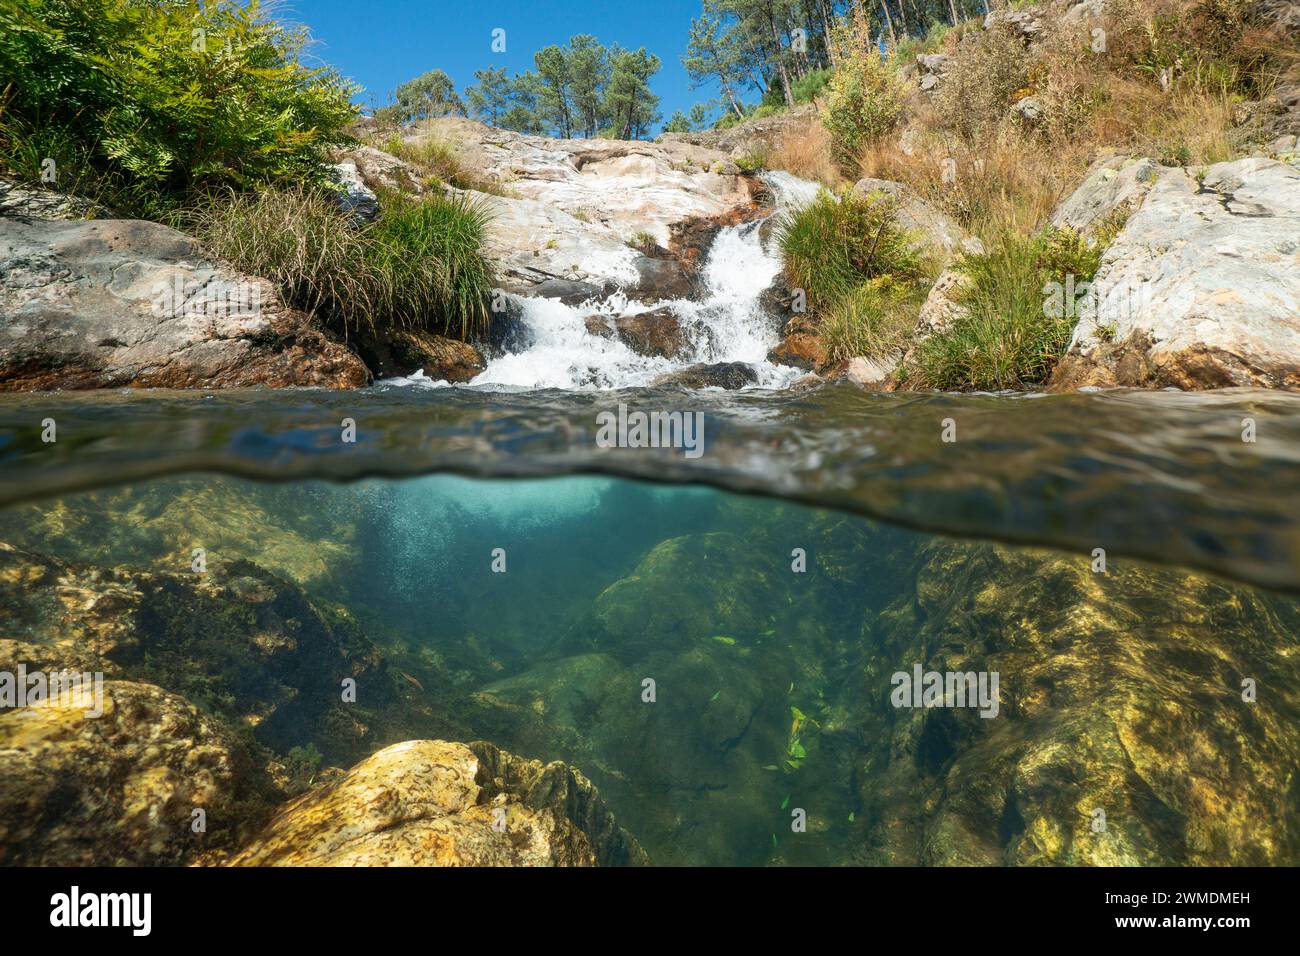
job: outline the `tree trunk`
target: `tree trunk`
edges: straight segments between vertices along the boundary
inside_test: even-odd
[[[893,23],[886,0],[880,0],[881,5],[889,32],[891,40],[891,47],[896,49],[897,45],[897,37],[894,28]]]
[[[779,31],[770,5],[768,11],[768,16],[771,34],[775,49],[775,56],[782,87],[785,102],[787,107],[794,107],[794,101],[788,72],[785,64]]]

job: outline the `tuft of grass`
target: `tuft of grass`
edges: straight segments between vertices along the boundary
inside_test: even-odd
[[[505,195],[500,185],[477,174],[465,164],[453,143],[430,131],[418,138],[406,139],[395,133],[379,140],[374,145],[410,165],[424,182],[434,187],[443,185],[497,195]]]
[[[839,298],[821,314],[817,329],[830,362],[847,360],[858,356],[875,357],[896,354],[905,348],[910,334],[915,327],[917,314],[925,295],[924,285],[916,283],[898,283],[887,276],[859,286]]]
[[[924,273],[923,256],[913,245],[909,234],[896,223],[894,201],[881,195],[861,196],[850,193],[839,199],[823,189],[813,203],[782,215],[776,226],[776,238],[783,255],[786,277],[791,287],[805,290],[810,307],[826,308],[866,281],[889,275],[898,281],[914,280]]]
[[[306,187],[219,195],[185,214],[184,222],[213,253],[247,272],[265,277],[276,285],[285,301],[347,331],[381,332],[390,328],[414,328],[467,337],[485,330],[493,281],[492,269],[482,250],[490,214],[484,205],[460,194],[438,195],[419,201],[387,194],[379,221],[359,227],[327,192]]]
[[[1073,230],[1052,228],[1027,239],[1008,229],[992,240],[985,254],[964,256],[959,268],[972,280],[956,300],[964,309],[949,328],[921,342],[907,370],[908,385],[946,390],[989,390],[1034,388],[1045,384],[1067,347],[1079,316],[1071,309],[1051,307],[1052,282],[1064,288],[1070,275],[1075,288],[1093,278],[1104,250],[1120,227],[1118,222],[1107,222],[1095,236],[1086,237]]]
[[[734,162],[741,171],[748,174],[757,172],[769,166],[769,154],[767,149],[759,148],[736,158]]]

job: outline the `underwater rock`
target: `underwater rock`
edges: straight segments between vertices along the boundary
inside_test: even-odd
[[[283,806],[267,828],[229,861],[230,865],[325,866],[603,866],[648,863],[637,841],[620,828],[590,782],[580,772],[557,761],[547,764],[514,756],[484,742],[452,743],[439,740],[413,740],[392,745],[362,761],[342,776]]]
[[[125,387],[216,388],[249,386],[357,388],[370,378],[361,360],[304,313],[285,306],[270,281],[241,274],[206,257],[193,239],[160,224],[136,220],[50,221],[0,217],[0,386],[2,390],[77,389]]]
[[[246,837],[243,827],[264,822],[276,800],[240,743],[216,721],[179,696],[147,684],[109,680],[103,684],[102,716],[87,717],[82,702],[51,700],[18,710],[0,710],[0,864],[53,866],[174,865],[187,862],[198,852],[229,846]],[[15,670],[12,641],[0,651],[0,668]],[[205,832],[196,832],[194,811],[202,810]]]
[[[109,677],[145,681],[182,695],[238,726],[251,728],[257,740],[280,754],[311,741],[331,760],[353,760],[393,736],[388,720],[422,720],[420,714],[402,709],[399,680],[353,622],[336,614],[327,619],[298,588],[247,561],[213,562],[205,573],[165,573],[60,561],[0,544],[0,632],[19,645],[10,652],[30,668],[102,671]],[[356,703],[343,702],[344,680],[356,681]]]
[[[914,594],[904,594],[864,627],[864,638],[880,650],[864,659],[863,684],[854,693],[865,739],[887,739],[858,769],[867,837],[863,861],[915,864],[1293,865],[1300,856],[1300,809],[1295,800],[1300,741],[1292,731],[1300,717],[1300,657],[1296,653],[1300,614],[1295,602],[1180,571],[1122,562],[1096,574],[1087,558],[1011,550],[999,545],[932,541],[921,551]],[[989,720],[966,708],[896,709],[889,704],[890,674],[919,664],[930,670],[1000,673],[1000,710]],[[1259,689],[1256,701],[1242,699],[1246,680]]]

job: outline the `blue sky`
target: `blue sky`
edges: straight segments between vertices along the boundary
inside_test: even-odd
[[[692,91],[680,58],[685,51],[690,20],[700,14],[701,0],[493,0],[489,2],[431,0],[295,0],[275,7],[284,19],[307,25],[318,43],[313,53],[365,87],[368,101],[380,106],[398,84],[435,67],[447,71],[461,91],[474,83],[474,70],[504,66],[511,75],[533,67],[532,54],[550,43],[562,44],[575,34],[590,33],[606,45],[616,42],[625,47],[645,47],[663,60],[661,70],[652,81],[665,122],[676,109],[685,112],[693,103],[717,96],[713,89]],[[493,53],[490,47],[493,28],[506,30],[506,53]]]

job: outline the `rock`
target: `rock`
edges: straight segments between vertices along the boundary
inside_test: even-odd
[[[777,148],[786,134],[801,129],[818,114],[814,104],[802,104],[784,112],[772,116],[744,121],[728,129],[693,132],[664,133],[659,140],[666,144],[691,144],[709,149],[723,151],[734,156],[760,155]]]
[[[628,142],[602,139],[554,140],[490,128],[467,120],[449,117],[430,121],[405,138],[414,145],[431,138],[450,144],[468,179],[495,184],[500,194],[489,198],[495,217],[489,231],[491,249],[508,291],[524,294],[547,279],[568,279],[648,293],[660,298],[677,297],[676,291],[660,292],[669,282],[663,267],[646,262],[627,244],[642,234],[668,249],[674,225],[691,219],[724,216],[752,204],[749,187],[723,152],[682,142]]]
[[[1270,159],[1250,158],[1212,166],[1200,173],[1176,168],[1162,170],[1107,252],[1084,300],[1069,350],[1050,383],[1059,389],[1086,385],[1169,386],[1190,389],[1249,385],[1300,388],[1300,170]]]
[[[1037,40],[1042,34],[1043,28],[1042,11],[1035,6],[1018,9],[1000,9],[992,11],[986,16],[983,25],[985,30],[998,28],[1009,30],[1013,35],[1027,43]]]
[[[924,92],[934,92],[938,87],[940,80],[938,76],[933,74],[928,74],[921,77],[918,85],[920,90]]]
[[[1065,26],[1071,26],[1086,23],[1099,18],[1106,13],[1109,0],[1080,0],[1080,2],[1075,2],[1061,15],[1060,23]]]
[[[588,301],[599,300],[604,297],[604,289],[591,283],[560,279],[548,279],[530,288],[528,294],[536,297],[557,299],[567,305],[576,306]]]
[[[208,573],[164,573],[63,561],[0,544],[0,635],[0,656],[25,663],[29,669],[100,671],[112,679],[143,681],[184,696],[235,726],[250,728],[258,741],[280,754],[311,741],[330,759],[352,759],[373,749],[376,739],[388,731],[385,719],[410,719],[396,708],[398,680],[354,623],[323,617],[301,590],[246,561],[221,562],[211,555]],[[340,691],[344,678],[355,680],[362,691],[357,704],[343,704]],[[389,708],[386,718],[371,708]]]
[[[360,223],[372,222],[379,215],[379,201],[374,192],[363,182],[355,161],[345,161],[331,165],[332,174],[341,187],[338,201],[340,208],[349,213]]]
[[[825,370],[829,360],[818,331],[817,324],[806,314],[793,314],[783,329],[783,339],[767,354],[767,360],[775,364],[816,371]]]
[[[102,217],[109,212],[92,201],[36,186],[0,177],[0,217],[65,220],[83,220]]]
[[[1080,232],[1090,231],[1107,219],[1118,214],[1126,215],[1141,202],[1150,188],[1160,177],[1165,168],[1150,159],[1119,155],[1101,159],[1094,163],[1086,175],[1083,182],[1053,213],[1051,223],[1059,227],[1068,227]]]
[[[0,710],[0,864],[11,866],[159,866],[187,864],[198,852],[226,847],[244,836],[243,828],[268,816],[275,796],[240,743],[214,719],[180,697],[147,684],[109,680],[102,685],[101,716],[89,717],[84,706],[90,700],[56,699],[16,710]],[[204,810],[207,832],[195,833],[194,810]],[[0,651],[4,669],[13,674],[18,664]]]
[[[349,164],[354,167],[363,186],[371,192],[396,191],[418,194],[425,192],[425,184],[417,174],[407,163],[388,153],[370,146],[359,146],[351,148],[330,150],[329,157],[331,162],[338,165]]]
[[[688,388],[706,388],[739,389],[757,382],[757,374],[750,365],[740,362],[710,364],[698,364],[679,371],[665,374],[655,379],[651,384],[657,386],[678,386]]]
[[[917,66],[922,74],[946,74],[952,69],[953,59],[949,54],[921,54],[916,57]]]
[[[691,342],[686,330],[672,309],[665,307],[642,313],[619,316],[614,323],[615,332],[620,340],[638,354],[678,360],[691,352]]]
[[[850,359],[844,377],[849,381],[864,388],[875,389],[883,388],[898,365],[898,358],[872,359],[860,356]]]
[[[1296,602],[1186,572],[1127,563],[1120,573],[1094,574],[1088,557],[1009,549],[998,545],[929,541],[920,552],[913,593],[901,595],[863,629],[885,655],[869,664],[863,677],[882,703],[860,708],[862,739],[889,739],[859,766],[857,777],[867,823],[857,839],[882,849],[861,862],[919,865],[1080,865],[1099,866],[1286,865],[1296,860],[1294,782],[1290,770],[1300,758],[1300,741],[1290,723],[1300,664],[1292,653]],[[927,670],[999,673],[999,713],[989,719],[967,708],[897,709],[883,704],[892,673],[920,664]],[[1242,700],[1242,679],[1249,674],[1261,685],[1289,690],[1266,711]],[[1105,828],[1095,830],[1096,810],[1104,810]]]
[[[967,311],[958,301],[960,291],[969,285],[969,276],[956,269],[948,269],[941,274],[932,287],[919,313],[917,325],[912,337],[912,346],[932,335],[946,330]]]
[[[269,281],[239,273],[205,258],[193,239],[162,225],[136,220],[61,222],[4,218],[0,220],[0,390],[132,387],[209,388],[249,386],[309,386],[351,389],[366,384],[369,376],[362,361],[306,314],[286,307]]]
[[[557,761],[548,764],[522,759],[485,743],[451,743],[439,740],[413,740],[391,745],[359,763],[340,778],[310,792],[284,806],[265,830],[228,862],[233,866],[596,866],[643,864],[648,862],[637,842],[621,830],[589,781],[579,772]],[[504,819],[505,831],[493,827],[496,820]]]
[[[971,237],[950,217],[924,200],[905,184],[881,179],[865,178],[858,181],[853,188],[853,194],[862,198],[883,197],[894,203],[896,224],[915,235],[914,247],[928,251],[946,262],[962,252],[977,254],[983,251],[982,243],[976,238]]]
[[[411,375],[420,370],[429,378],[459,383],[468,382],[486,369],[486,359],[473,344],[418,330],[397,329],[385,333],[383,338],[366,334],[358,337],[357,346],[374,375],[381,378]]]
[[[1031,126],[1037,125],[1043,119],[1044,111],[1042,103],[1038,97],[1032,96],[1027,96],[1013,104],[1011,111],[1018,119]]]

